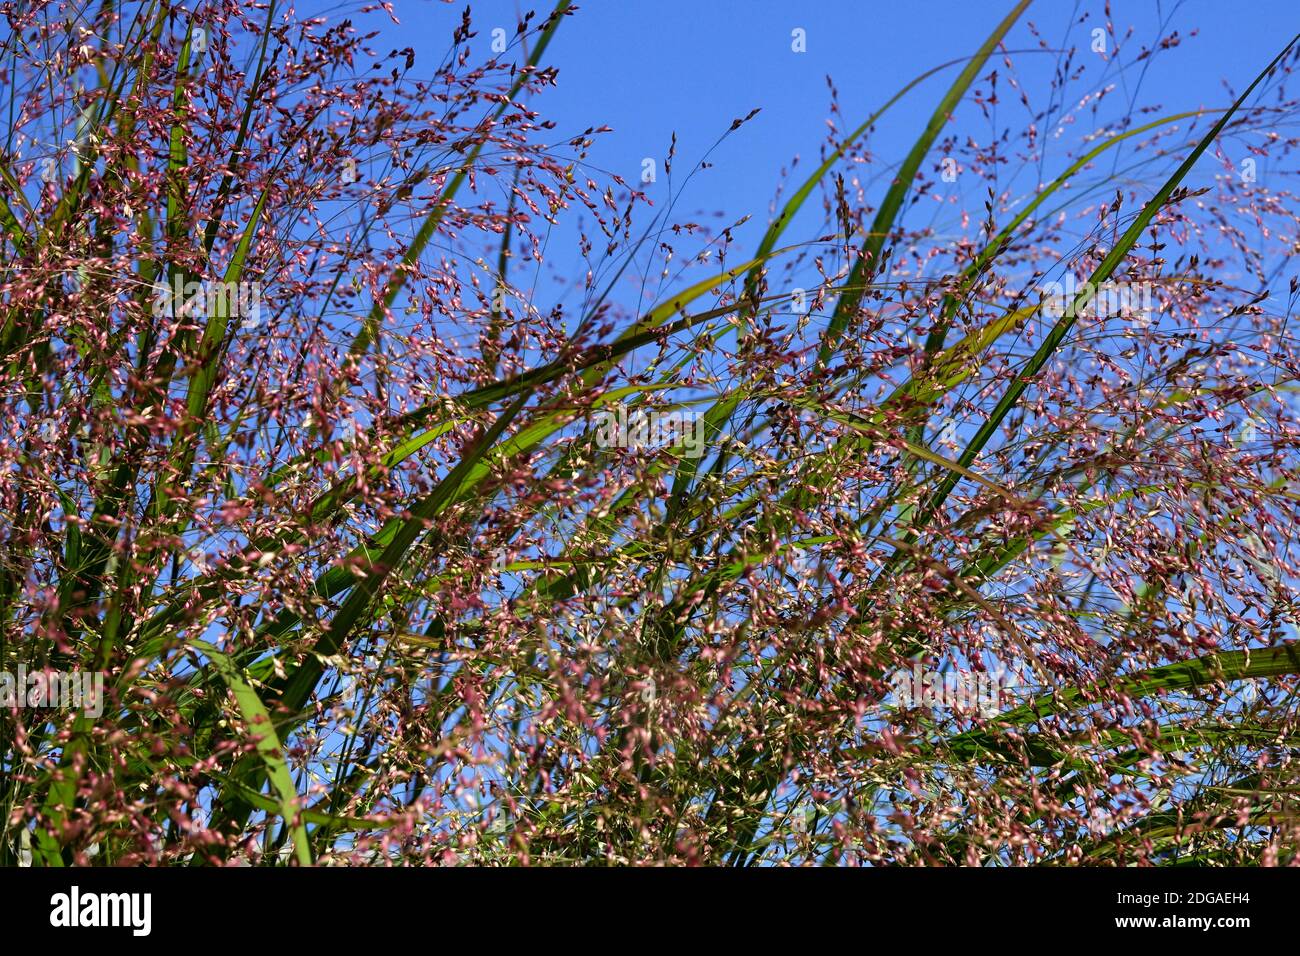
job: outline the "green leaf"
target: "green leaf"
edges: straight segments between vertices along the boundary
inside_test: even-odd
[[[278,810],[293,834],[295,854],[300,865],[309,867],[312,863],[307,835],[297,804],[298,796],[273,723],[260,697],[227,656],[205,641],[195,639],[189,644],[207,656],[232,692],[240,711],[254,736],[256,749],[261,758],[272,786],[278,797]]]

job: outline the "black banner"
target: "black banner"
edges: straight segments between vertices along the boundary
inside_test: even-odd
[[[630,926],[697,933],[703,919],[734,940],[774,919],[818,937],[863,929],[865,920],[928,943],[1002,939],[1040,930],[1073,939],[1201,935],[1230,941],[1260,931],[1276,933],[1292,930],[1300,876],[1293,870],[1180,868],[1058,869],[747,869],[571,869],[480,869],[451,867],[418,869],[271,868],[117,869],[13,869],[1,872],[0,912],[6,926],[27,936],[100,938],[129,946],[189,940],[204,925],[259,941],[302,940],[305,925],[309,935],[380,931],[389,943],[430,941],[430,922],[488,931],[494,941],[517,932],[526,936],[565,926],[578,932],[604,928],[625,935]]]

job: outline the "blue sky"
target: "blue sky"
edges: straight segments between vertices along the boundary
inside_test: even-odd
[[[721,211],[730,219],[749,212],[764,218],[781,170],[797,154],[811,161],[826,134],[829,74],[838,88],[844,124],[856,125],[922,70],[972,53],[1012,5],[1011,0],[927,0],[923,3],[849,0],[792,3],[787,0],[655,0],[588,0],[563,24],[545,59],[559,70],[558,84],[535,104],[566,133],[605,123],[615,131],[600,138],[591,155],[593,164],[637,181],[643,157],[663,157],[672,133],[678,134],[678,169],[685,169],[703,156],[734,119],[759,106],[763,111],[712,155],[713,168],[698,177],[679,204],[681,213]],[[1086,74],[1071,87],[1078,90],[1107,76],[1124,96],[1173,112],[1228,104],[1226,83],[1239,92],[1300,27],[1300,5],[1293,0],[1262,0],[1245,4],[1206,0],[1113,0],[1111,18],[1121,38],[1129,25],[1134,31],[1121,55],[1127,61],[1162,32],[1179,31],[1181,47],[1155,58],[1150,69],[1127,68],[1122,75],[1088,50],[1092,29],[1106,23],[1101,0],[1037,0],[1010,34],[1009,49],[1038,47],[1026,25],[1034,24],[1047,44],[1078,46]],[[421,0],[397,0],[398,29],[380,15],[381,40],[416,48],[418,65],[436,63],[463,5]],[[892,162],[902,157],[956,71],[929,80],[883,120],[872,142],[873,151]],[[483,55],[490,56],[491,28],[501,25],[511,37],[520,10],[550,10],[549,2],[478,0],[471,5]],[[1017,57],[1017,68],[1032,95],[1042,91],[1057,58],[1052,54]],[[806,53],[791,51],[791,30],[806,31]],[[668,185],[662,178],[648,192],[664,194]]]
[[[609,126],[589,154],[590,173],[615,173],[646,191],[659,212],[673,199],[672,221],[694,220],[716,231],[750,215],[727,262],[734,265],[749,257],[770,218],[777,187],[810,174],[827,139],[831,100],[828,75],[839,93],[838,133],[852,129],[922,71],[974,53],[1014,0],[929,0],[925,2],[740,0],[634,2],[630,0],[587,0],[564,22],[543,60],[559,70],[557,83],[530,103],[554,123],[557,144],[590,127]],[[1007,37],[1017,79],[1050,136],[1037,156],[1011,164],[998,186],[1014,202],[1063,170],[1095,128],[1130,114],[1140,121],[1189,110],[1226,107],[1300,28],[1300,5],[1293,0],[1260,0],[1244,6],[1210,0],[1112,0],[1110,20],[1121,43],[1107,37],[1105,57],[1090,50],[1093,29],[1107,25],[1104,0],[1036,0]],[[371,46],[377,53],[413,46],[417,60],[410,76],[428,76],[444,56],[465,4],[425,0],[395,0],[399,26],[378,10],[361,19],[364,29],[381,31]],[[956,65],[925,81],[885,116],[866,142],[874,160],[864,171],[866,204],[873,206],[961,65]],[[993,128],[1018,132],[1031,120],[997,55],[981,71],[999,70],[1001,101],[990,123],[968,99],[944,134],[989,135]],[[494,27],[513,39],[520,14],[534,8],[541,23],[553,0],[473,0],[472,60],[489,60]],[[970,232],[960,214],[981,218],[986,185],[977,175],[950,187],[952,203],[911,210],[905,222],[932,226],[941,237]],[[1129,143],[1111,152],[1095,183],[1117,172],[1142,200],[1150,195],[1209,124],[1202,121],[1167,143],[1181,152],[1163,163],[1128,169]],[[659,270],[647,260],[649,243],[613,299],[632,313],[694,279],[671,277],[662,285],[641,281]],[[578,215],[564,217],[547,250],[548,262],[571,282],[586,269],[573,247]],[[1207,153],[1186,183],[1204,186],[1248,154],[1243,136],[1224,135],[1221,159]],[[1053,124],[1076,110],[1072,97],[1110,87],[1096,119],[1081,113],[1052,140]],[[820,201],[809,202],[786,236],[801,243],[824,231]],[[1067,47],[1076,49],[1066,102],[1052,102],[1051,77]],[[1274,170],[1260,157],[1260,182],[1278,188],[1294,187],[1295,171]],[[355,11],[309,0],[301,10],[336,20]],[[1136,59],[1143,48],[1175,33],[1180,43],[1145,62]],[[760,114],[713,149],[733,121],[758,107]],[[672,178],[663,174],[663,158],[675,133],[678,140]],[[641,184],[642,163],[649,157],[657,161],[658,181]],[[707,155],[710,164],[683,187],[683,175]],[[931,180],[941,156],[936,145],[922,170]],[[803,30],[807,52],[792,50],[792,30]],[[678,247],[678,263],[703,247],[699,242]],[[544,311],[556,300],[544,291],[532,303]],[[640,210],[634,234],[649,225],[651,212]],[[1229,267],[1225,280],[1251,280]],[[502,60],[526,58],[516,45]]]

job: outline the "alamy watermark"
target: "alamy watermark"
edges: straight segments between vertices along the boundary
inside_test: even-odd
[[[16,673],[0,670],[0,708],[18,708],[80,710],[88,717],[99,718],[104,709],[104,676],[103,672],[61,671],[47,669],[27,670],[26,666],[20,664]]]
[[[134,937],[143,937],[151,934],[152,894],[145,892],[122,893],[83,891],[74,884],[67,893],[56,893],[50,897],[51,910],[49,918],[50,926],[58,928],[105,927],[130,928]]]
[[[886,703],[899,708],[929,708],[963,714],[979,713],[983,717],[990,717],[1020,702],[1022,689],[1028,686],[1018,671],[998,665],[980,672],[954,668],[942,672],[933,670],[922,671],[919,660],[909,669],[898,669],[889,678],[891,690]]]
[[[704,418],[694,412],[679,410],[663,411],[656,409],[628,409],[625,405],[617,404],[609,408],[598,409],[594,414],[597,425],[595,440],[600,448],[618,447],[633,450],[656,447],[670,447],[681,446],[686,457],[698,459],[704,452]]]
[[[262,324],[262,288],[260,282],[192,281],[182,282],[178,275],[170,286],[164,282],[156,283],[153,311],[156,318],[178,316],[200,318],[221,314],[229,318],[239,318],[244,329],[256,328]]]
[[[1078,283],[1074,275],[1067,273],[1063,282],[1053,280],[1040,288],[1044,296],[1041,308],[1045,317],[1057,319],[1064,317],[1077,318],[1088,316],[1097,318],[1132,317],[1149,324],[1154,315],[1152,285],[1148,282],[1116,282],[1108,281],[1095,285],[1088,281]]]

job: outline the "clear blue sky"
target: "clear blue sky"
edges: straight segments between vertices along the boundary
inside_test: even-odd
[[[687,191],[681,210],[765,215],[781,169],[796,153],[811,161],[826,133],[829,74],[838,87],[844,124],[855,126],[921,70],[972,53],[1012,5],[1011,0],[816,0],[802,3],[785,0],[589,0],[562,26],[545,59],[560,70],[558,84],[536,104],[567,133],[603,123],[614,128],[593,150],[592,163],[638,181],[643,157],[663,157],[672,132],[678,135],[678,169],[685,169],[704,154],[733,119],[761,106],[763,112],[713,154],[714,166]],[[1227,104],[1226,82],[1239,92],[1300,28],[1298,0],[1184,0],[1112,0],[1112,19],[1119,34],[1135,28],[1122,57],[1127,60],[1159,33],[1162,22],[1182,37],[1180,48],[1158,56],[1149,70],[1109,74],[1118,87],[1116,106],[1126,93],[1171,112]],[[1012,50],[1038,46],[1026,26],[1033,23],[1050,45],[1077,45],[1087,73],[1073,89],[1101,80],[1106,65],[1088,49],[1092,29],[1105,23],[1103,0],[1036,0],[1008,38]],[[384,22],[382,41],[416,48],[418,63],[435,64],[446,49],[447,37],[465,4],[415,0],[396,0],[400,29]],[[889,161],[900,159],[955,73],[951,70],[927,82],[881,122],[872,150]],[[475,0],[471,4],[484,57],[490,55],[491,28],[500,25],[512,36],[519,11],[551,9],[549,0]],[[1047,81],[1055,56],[1017,57],[1023,78]],[[806,30],[807,53],[791,52],[791,30]]]
[[[592,126],[611,126],[589,154],[589,164],[644,188],[659,208],[735,119],[761,107],[761,113],[708,156],[712,164],[675,197],[673,216],[720,228],[747,214],[754,216],[728,262],[742,262],[756,245],[783,169],[799,156],[798,179],[812,170],[827,136],[831,76],[839,92],[841,132],[853,128],[923,70],[973,53],[1013,4],[1012,0],[818,0],[798,4],[789,0],[580,0],[547,51],[544,62],[559,69],[558,83],[532,102],[545,118],[556,121],[556,143]],[[1109,122],[1137,107],[1159,108],[1144,119],[1205,107],[1224,108],[1300,29],[1300,1],[1258,0],[1244,4],[1219,0],[1113,0],[1111,21],[1123,45],[1118,63],[1090,52],[1093,29],[1105,25],[1104,0],[1035,0],[1006,40],[1010,51],[1051,50],[1015,55],[1015,75],[1039,112],[1050,105],[1049,85],[1062,48],[1077,47],[1074,65],[1083,71],[1067,85],[1072,96],[1113,85],[1099,118]],[[395,0],[396,26],[380,11],[364,17],[364,28],[381,30],[370,46],[379,53],[412,46],[417,56],[412,76],[429,75],[446,54],[452,31],[469,1],[478,35],[470,42],[477,61],[491,58],[492,29],[500,26],[512,40],[521,12],[535,8],[540,23],[554,0]],[[874,158],[866,203],[877,204],[892,166],[903,158],[959,66],[927,80],[884,118],[868,142]],[[1018,195],[1032,194],[1040,175],[1048,181],[1068,163],[1091,128],[1082,115],[1014,183],[998,182]],[[910,213],[951,217],[933,223],[942,233],[963,208],[980,217],[985,185],[973,178],[957,184],[958,205]],[[575,220],[570,216],[547,249],[551,263],[575,280],[584,270],[570,241]],[[1008,84],[1000,56],[985,65],[1001,72],[999,128],[1023,129],[1029,116]],[[991,126],[969,101],[946,132],[986,134]],[[811,202],[787,236],[791,242],[810,238],[820,226],[820,202]],[[615,298],[634,310],[670,290],[625,287]],[[1132,62],[1142,48],[1176,31],[1180,44],[1145,64]],[[1260,158],[1260,180],[1276,188],[1296,188],[1296,170],[1273,170]],[[1193,187],[1226,170],[1208,154],[1187,181]],[[1150,195],[1177,159],[1142,173],[1139,194]],[[309,0],[299,9],[337,20],[345,8]],[[663,175],[662,161],[673,133],[678,136],[673,182]],[[1247,155],[1245,144],[1224,136],[1219,145],[1232,163]],[[642,162],[648,156],[660,163],[657,183],[640,186]],[[792,30],[805,30],[807,52],[792,51]],[[1108,155],[1121,170],[1127,144]],[[651,216],[643,209],[635,225],[645,229]],[[651,271],[642,260],[633,272]]]

